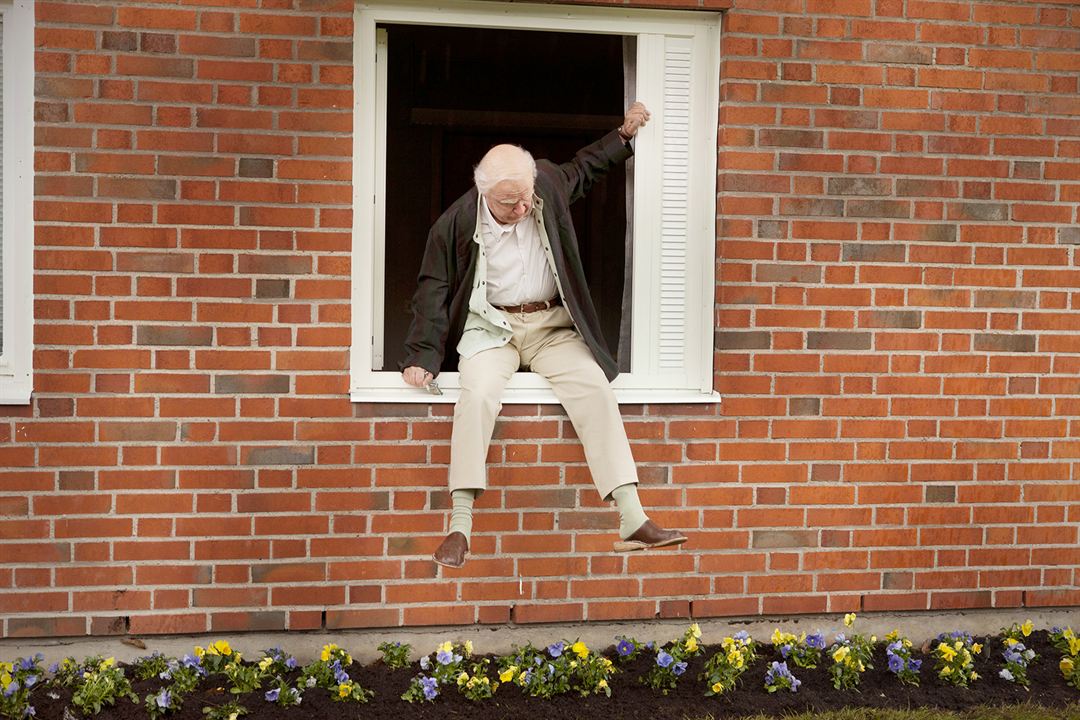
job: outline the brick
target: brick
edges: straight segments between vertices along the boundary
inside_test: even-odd
[[[752,548],[791,548],[818,547],[816,532],[812,531],[755,530],[753,533]]]
[[[822,148],[824,144],[824,133],[819,131],[764,129],[760,131],[760,145],[767,146],[799,147],[806,148]]]
[[[807,337],[807,349],[847,350],[866,350],[871,348],[871,335],[867,333],[843,332],[808,332]]]
[[[1036,348],[1036,335],[1015,335],[983,334],[975,334],[974,344],[975,350],[997,352],[1034,352]]]
[[[525,624],[551,622],[575,622],[584,620],[584,605],[577,603],[539,604],[519,603],[513,607],[512,616],[514,622]]]
[[[214,380],[214,392],[218,394],[275,394],[286,393],[290,391],[290,378],[286,375],[252,375],[217,375]]]
[[[842,260],[846,262],[903,262],[906,258],[906,246],[898,244],[866,243],[844,243],[842,251]]]
[[[817,266],[805,265],[759,264],[756,270],[756,281],[765,283],[774,282],[821,283],[821,268]]]
[[[145,326],[137,328],[137,344],[142,345],[188,346],[196,345],[207,346],[211,345],[213,337],[213,329],[208,327]]]

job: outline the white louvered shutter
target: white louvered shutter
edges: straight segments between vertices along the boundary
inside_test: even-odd
[[[695,43],[702,39],[678,35],[639,35],[638,73],[639,93],[654,115],[637,145],[635,181],[637,198],[659,197],[659,203],[635,202],[635,294],[635,331],[652,339],[649,343],[636,344],[632,370],[637,384],[690,389],[701,384],[702,352],[711,345],[706,323],[711,321],[711,311],[701,303],[711,301],[711,293],[705,298],[703,277],[712,277],[713,270],[702,250],[702,233],[715,238],[714,230],[702,226],[700,209],[703,202],[715,202],[715,176],[700,169],[714,165],[706,161],[716,148],[702,143],[694,125],[703,118],[699,88],[701,73],[696,70],[694,61]]]
[[[4,254],[3,219],[4,215],[3,198],[3,173],[0,171],[0,358],[4,355],[4,263],[5,259]],[[3,141],[3,119],[4,99],[3,76],[3,16],[0,14],[0,168],[3,167],[4,152]]]

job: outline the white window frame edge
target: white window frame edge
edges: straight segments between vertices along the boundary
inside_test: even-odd
[[[651,99],[664,85],[656,70],[665,35],[688,36],[693,44],[692,96],[700,99],[693,110],[692,149],[695,159],[691,166],[692,186],[702,190],[692,194],[688,211],[688,236],[702,241],[693,245],[700,274],[687,276],[687,298],[699,308],[697,327],[688,327],[687,374],[677,389],[671,374],[623,373],[612,383],[619,403],[670,403],[719,402],[719,395],[713,391],[713,321],[715,272],[716,142],[718,117],[720,17],[719,13],[504,3],[457,0],[434,6],[421,0],[398,0],[375,4],[358,3],[355,10],[354,37],[355,88],[353,150],[352,309],[352,343],[350,357],[350,395],[353,402],[435,403],[456,401],[458,393],[457,373],[440,373],[441,397],[406,386],[396,370],[372,370],[373,338],[383,330],[372,305],[383,284],[376,271],[382,253],[374,241],[386,221],[375,202],[385,178],[385,126],[379,111],[385,104],[385,79],[375,58],[382,50],[375,33],[377,23],[459,26],[632,35],[638,36],[638,97],[654,111],[651,123],[640,131],[636,156],[635,195],[647,191],[648,147],[662,125],[661,98]],[[504,394],[503,403],[558,403],[547,381],[533,373],[516,373]],[[652,282],[639,282],[649,266],[635,260],[635,308],[646,307],[639,294],[652,292]],[[642,229],[659,221],[645,203],[636,203],[634,226]],[[649,332],[658,318],[651,313],[635,313],[632,333]],[[639,356],[634,356],[634,367],[639,368]]]
[[[32,391],[33,333],[33,138],[34,10],[32,0],[0,0],[0,11],[3,15],[3,236],[2,270],[4,274],[3,291],[3,354],[0,358],[0,405],[24,405],[29,403]]]

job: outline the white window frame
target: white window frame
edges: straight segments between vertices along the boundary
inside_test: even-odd
[[[460,390],[456,371],[439,374],[441,397],[406,385],[395,368],[373,370],[374,337],[381,334],[385,156],[385,45],[376,29],[382,23],[496,28],[629,35],[637,37],[636,97],[648,106],[653,117],[635,141],[633,298],[631,372],[622,374],[612,383],[619,403],[718,402],[713,386],[713,332],[720,13],[450,0],[436,4],[416,0],[391,0],[385,3],[359,3],[355,10],[354,61],[355,79],[353,180],[351,400],[358,402],[454,402]],[[503,396],[503,403],[557,403],[548,382],[535,373],[517,372]],[[670,98],[672,60],[674,55],[684,97]],[[665,189],[687,187],[673,202],[665,198]],[[680,164],[673,176],[668,169],[672,157]]]
[[[2,16],[3,88],[2,108],[3,116],[2,161],[3,182],[2,211],[0,270],[3,274],[3,349],[0,358],[0,405],[24,405],[29,403],[32,391],[33,323],[33,136],[34,10],[32,0],[0,0],[0,12]]]

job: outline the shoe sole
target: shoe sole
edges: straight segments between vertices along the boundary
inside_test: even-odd
[[[632,552],[683,544],[689,539],[683,536],[679,536],[667,540],[654,543],[647,543],[640,541],[635,541],[623,540],[615,542],[613,547],[615,552]]]
[[[433,555],[432,559],[436,564],[440,566],[454,569],[458,569],[464,566],[465,561],[468,557],[467,551],[461,564],[456,565],[447,563],[439,560],[438,558]]]

